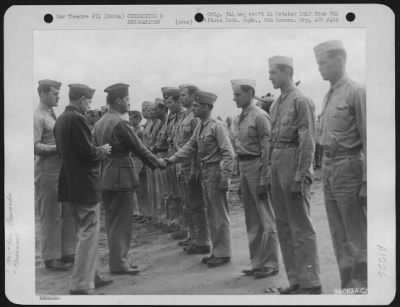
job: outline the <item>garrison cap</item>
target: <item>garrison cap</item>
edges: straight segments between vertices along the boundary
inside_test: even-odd
[[[185,88],[190,87],[198,88],[197,86],[191,83],[185,83],[187,84],[183,84],[179,85],[179,90],[181,90]]]
[[[154,103],[155,102],[149,101],[143,101],[141,105],[143,109],[144,108],[148,108],[151,107]]]
[[[234,80],[231,80],[232,89],[233,88],[240,87],[242,85],[250,86],[251,87],[255,90],[256,85],[256,81],[251,79],[238,79]]]
[[[322,53],[333,50],[345,50],[343,45],[342,41],[338,40],[331,40],[329,41],[328,41],[321,43],[314,47],[314,52],[316,57],[318,58]]]
[[[49,86],[53,87],[57,89],[60,89],[61,85],[61,82],[60,82],[53,80],[48,79],[44,79],[39,81],[38,80],[39,87],[44,86]]]
[[[167,108],[166,104],[164,99],[158,98],[156,98],[154,102],[155,105],[160,105],[166,108]]]
[[[171,96],[178,96],[180,93],[180,89],[179,89],[175,87],[171,87],[167,86],[169,87],[162,87],[161,89],[163,96],[164,99],[166,99]]]
[[[199,103],[204,104],[209,104],[214,105],[215,101],[216,102],[217,97],[218,96],[212,93],[200,90],[199,90],[195,93],[194,98],[194,100]]]
[[[77,84],[70,84],[68,85],[70,89],[69,90],[69,95],[71,99],[78,99],[82,97],[83,96],[89,99],[91,99],[92,98],[95,91],[95,90],[84,84],[80,84],[76,83]]]
[[[274,56],[270,58],[269,59],[269,66],[276,65],[285,65],[290,67],[293,68],[293,60],[291,57],[283,56]]]
[[[121,83],[117,83],[112,85],[111,85],[104,89],[104,93],[105,92],[109,95],[110,95],[117,97],[124,97],[129,95],[129,89],[128,91],[129,85],[127,84]]]

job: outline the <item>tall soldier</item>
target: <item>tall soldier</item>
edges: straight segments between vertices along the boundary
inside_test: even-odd
[[[168,114],[168,108],[164,99],[156,98],[154,103],[155,113],[155,118],[159,119],[160,123],[159,127],[155,133],[155,138],[156,140],[153,148],[152,149],[153,154],[160,158],[165,158],[168,154],[168,148],[167,135],[168,125],[170,120],[170,116]],[[167,224],[167,212],[166,208],[168,197],[168,185],[167,170],[154,170],[155,182],[156,209],[157,215],[158,225],[162,226]]]
[[[145,219],[142,221],[145,222],[151,219],[152,213],[152,207],[153,197],[151,169],[144,165],[143,170],[139,177],[140,181],[143,186],[143,199],[144,201],[143,212]],[[143,129],[143,143],[148,149],[150,148],[152,127],[154,126],[154,122],[151,117],[151,113],[150,111],[152,106],[154,102],[148,101],[144,101],[142,104],[142,112],[143,116],[146,120]]]
[[[179,229],[179,225],[182,225],[183,219],[184,194],[182,188],[179,184],[176,169],[176,165],[174,164],[167,168],[169,197],[168,202],[168,211],[170,219],[170,223],[167,232],[174,232],[178,233]],[[168,156],[172,156],[176,151],[174,144],[174,141],[176,133],[176,129],[180,124],[184,114],[185,110],[182,106],[180,99],[180,89],[173,87],[163,87],[162,89],[163,96],[170,111],[170,114],[174,115],[170,122],[167,132],[167,141],[169,146],[168,151]]]
[[[154,170],[146,166],[147,192],[149,196],[149,207],[150,215],[149,222],[151,221],[152,224],[157,224],[157,209],[158,201],[160,198],[160,193],[157,189],[160,187],[156,184],[156,174],[159,170]],[[150,130],[145,133],[143,138],[147,140],[145,144],[148,149],[152,151],[155,145],[156,141],[156,135],[161,127],[162,126],[161,121],[157,116],[157,108],[156,103],[152,102],[148,109],[148,115],[151,120]]]
[[[100,147],[95,147],[92,143],[92,135],[85,115],[90,106],[91,100],[95,90],[83,84],[70,84],[69,96],[70,102],[63,113],[57,120],[54,127],[54,132],[57,148],[62,160],[62,164],[59,179],[59,201],[69,202],[78,230],[78,242],[75,253],[75,260],[72,273],[71,294],[83,295],[94,294],[105,294],[100,292],[95,292],[94,289],[110,284],[112,280],[103,279],[96,273],[97,259],[97,250],[100,228],[100,215],[99,204],[102,198],[101,193],[99,175],[99,160],[105,159],[112,149],[107,143]]]
[[[220,266],[229,262],[231,257],[231,240],[229,211],[226,193],[228,189],[228,181],[232,174],[234,154],[228,131],[224,123],[218,120],[211,118],[211,113],[215,102],[217,98],[215,94],[203,91],[197,91],[194,97],[194,101],[193,108],[195,116],[201,119],[201,123],[197,127],[189,141],[171,157],[166,160],[170,163],[175,163],[186,158],[187,159],[197,152],[201,165],[201,171],[200,176],[203,189],[203,193],[208,215],[208,223],[211,236],[212,246],[211,256],[203,258],[202,262],[207,263],[209,267],[215,267]]]
[[[138,156],[149,168],[154,168],[164,164],[162,159],[160,160],[149,151],[135,133],[129,122],[124,120],[123,114],[128,113],[129,93],[128,89],[129,85],[119,83],[109,86],[104,90],[107,94],[107,103],[109,106],[109,111],[95,124],[94,133],[95,144],[100,145],[110,143],[113,149],[111,154],[106,160],[102,161],[101,170],[101,185],[103,192],[103,203],[105,211],[109,250],[109,265],[111,274],[137,274],[139,271],[136,266],[131,266],[128,260],[128,254],[132,232],[132,220],[133,192],[138,185],[138,179],[135,175],[134,165],[131,152]]]
[[[314,49],[320,73],[323,79],[330,82],[330,89],[324,99],[323,110],[321,115],[321,142],[324,154],[323,158],[322,171],[326,209],[336,257],[339,268],[342,288],[367,288],[367,234],[366,201],[366,94],[365,87],[349,79],[345,70],[347,54],[341,41],[328,41],[317,45]]]
[[[184,221],[189,230],[189,238],[183,242],[185,251],[189,254],[206,254],[210,252],[209,239],[206,212],[201,184],[199,178],[199,160],[197,154],[189,158],[181,161],[179,169],[178,179],[180,179],[184,187],[185,200]],[[195,86],[190,84],[179,85],[181,103],[186,109],[181,122],[176,131],[176,148],[179,149],[190,139],[194,132],[196,127],[200,124],[200,119],[194,117],[193,106],[195,92],[199,89]]]
[[[141,159],[134,155],[132,155],[134,163],[136,175],[139,179],[139,184],[134,194],[134,202],[133,215],[138,222],[144,219],[143,212],[143,190],[145,187],[140,179],[141,174],[143,170],[143,163]],[[139,138],[139,139],[143,140],[143,133],[140,124],[142,120],[142,114],[138,111],[134,110],[128,112],[129,116],[129,122],[132,126],[135,133]]]
[[[38,92],[40,99],[40,103],[34,114],[34,152],[36,157],[35,164],[35,191],[39,216],[39,228],[41,251],[41,255],[46,267],[53,270],[62,271],[68,270],[69,266],[66,264],[74,261],[74,256],[76,244],[76,236],[75,227],[69,203],[58,203],[58,178],[61,166],[61,159],[57,152],[56,144],[53,129],[56,121],[56,117],[53,108],[58,105],[59,95],[59,90],[62,83],[52,80],[41,80],[39,83]]]
[[[274,213],[268,198],[267,190],[268,178],[268,155],[270,127],[270,121],[267,113],[253,104],[253,100],[255,92],[255,80],[231,80],[233,90],[234,100],[239,108],[243,108],[237,123],[238,133],[236,140],[236,151],[238,156],[238,160],[240,176],[240,188],[244,205],[246,226],[249,243],[251,265],[251,269],[242,270],[244,274],[257,278],[264,278],[278,274],[279,269],[278,262],[278,240],[276,230]]]
[[[311,196],[310,187],[312,180],[312,164],[314,148],[314,105],[312,101],[301,93],[293,82],[293,59],[285,56],[276,56],[269,59],[269,75],[274,88],[281,90],[281,94],[271,107],[271,151],[269,158],[271,169],[271,190],[272,202],[276,216],[277,226],[281,249],[290,286],[280,290],[281,294],[320,294],[321,290],[319,261],[317,252],[316,235],[310,215],[310,206]]]

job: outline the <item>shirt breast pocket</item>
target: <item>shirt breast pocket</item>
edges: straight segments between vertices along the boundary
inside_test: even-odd
[[[247,134],[249,138],[257,138],[258,134],[258,132],[256,128],[252,126],[250,126],[249,128],[248,126]]]
[[[198,141],[198,144],[199,148],[198,148],[200,156],[202,157],[208,153],[210,152],[213,147],[213,140],[212,136],[208,135],[209,136],[201,136]]]
[[[341,103],[336,105],[332,118],[331,125],[332,123],[332,128],[334,131],[343,132],[348,130],[349,128],[349,124],[352,120],[351,118],[352,116],[350,108],[350,106],[344,102]]]

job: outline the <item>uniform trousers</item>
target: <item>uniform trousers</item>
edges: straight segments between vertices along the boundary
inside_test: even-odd
[[[93,289],[97,264],[97,251],[100,229],[100,203],[95,204],[79,204],[71,203],[71,209],[78,231],[78,242],[76,246],[75,256],[75,260],[72,271],[72,275],[71,290],[86,290]]]
[[[195,245],[203,246],[209,244],[209,235],[207,221],[207,215],[205,207],[203,191],[199,175],[190,181],[190,176],[191,164],[186,164],[182,163],[182,173],[181,177],[184,195],[184,219],[185,225],[189,230],[189,235]]]
[[[140,215],[144,214],[143,213],[143,203],[144,199],[143,194],[143,183],[141,180],[141,174],[140,174],[143,168],[143,162],[138,157],[134,156],[133,159],[135,175],[139,180],[139,184],[134,193],[134,199],[133,214]]]
[[[103,190],[103,203],[105,211],[105,217],[109,251],[109,263],[110,271],[113,272],[123,270],[129,268],[128,255],[132,233],[132,221],[133,195],[133,191],[117,191]]]
[[[359,198],[359,193],[362,183],[362,158],[358,155],[354,155],[340,158],[323,158],[323,166],[322,173],[326,210],[336,258],[340,274],[342,288],[356,288],[367,287],[367,220]]]
[[[155,181],[154,170],[146,166],[145,168],[146,172],[146,190],[147,200],[145,214],[148,217],[153,217],[154,215],[154,205],[156,201],[155,196],[156,191],[155,190]]]
[[[251,264],[252,268],[255,269],[266,267],[278,269],[278,241],[275,222],[274,212],[268,199],[260,200],[257,194],[256,188],[259,184],[261,163],[259,158],[252,160],[239,162],[240,176],[240,185],[245,213],[245,220],[248,238]]]
[[[156,206],[156,210],[158,219],[162,222],[167,222],[167,204],[169,196],[168,187],[168,173],[167,169],[158,169],[154,171],[155,175],[155,182],[157,194],[156,201],[157,199]],[[158,158],[164,158],[168,157],[167,152],[161,152],[156,154]]]
[[[274,149],[271,158],[272,162],[271,175],[271,190],[272,202],[276,216],[276,221],[280,245],[288,279],[291,285],[299,284],[303,288],[320,286],[320,271],[316,240],[316,234],[313,225],[310,213],[310,207],[311,195],[309,183],[303,183],[302,197],[294,200],[291,195],[291,187],[294,181],[296,169],[297,153],[297,147],[285,149]]]
[[[38,160],[35,170],[35,193],[39,218],[39,228],[41,251],[43,261],[62,258],[60,257],[74,254],[77,241],[76,229],[69,204],[67,203],[60,203],[58,200],[58,180],[60,165],[53,162],[47,159]]]
[[[222,191],[220,188],[221,178],[221,173],[219,163],[212,163],[202,165],[201,177],[201,181],[203,189],[204,199],[208,220],[208,227],[211,239],[212,247],[211,253],[216,257],[231,257],[231,239],[230,224],[229,211],[226,191]],[[202,235],[207,237],[207,232]]]
[[[166,168],[167,180],[168,191],[167,210],[167,216],[170,221],[182,222],[180,215],[183,199],[181,194],[182,194],[179,184],[176,172],[176,165],[174,164]]]

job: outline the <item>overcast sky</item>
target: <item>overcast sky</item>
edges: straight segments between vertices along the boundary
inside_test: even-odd
[[[34,31],[34,89],[35,105],[38,105],[37,81],[41,79],[54,79],[62,82],[60,106],[54,111],[59,115],[68,103],[68,83],[84,83],[96,89],[91,109],[99,108],[105,104],[104,88],[114,83],[120,82],[129,84],[131,109],[140,109],[141,102],[161,97],[161,86],[177,86],[183,83],[194,83],[204,90],[213,92],[219,96],[214,109],[214,115],[224,118],[241,113],[232,99],[231,79],[248,78],[256,80],[256,95],[261,96],[271,91],[277,98],[279,91],[273,89],[268,77],[268,58],[275,55],[291,56],[294,60],[294,81],[301,80],[300,89],[314,100],[318,114],[321,109],[322,98],[329,88],[329,83],[322,80],[317,67],[312,47],[323,41],[341,38],[348,53],[347,70],[349,76],[358,82],[365,83],[365,33],[363,29],[293,29],[221,29],[131,30],[70,30]]]

